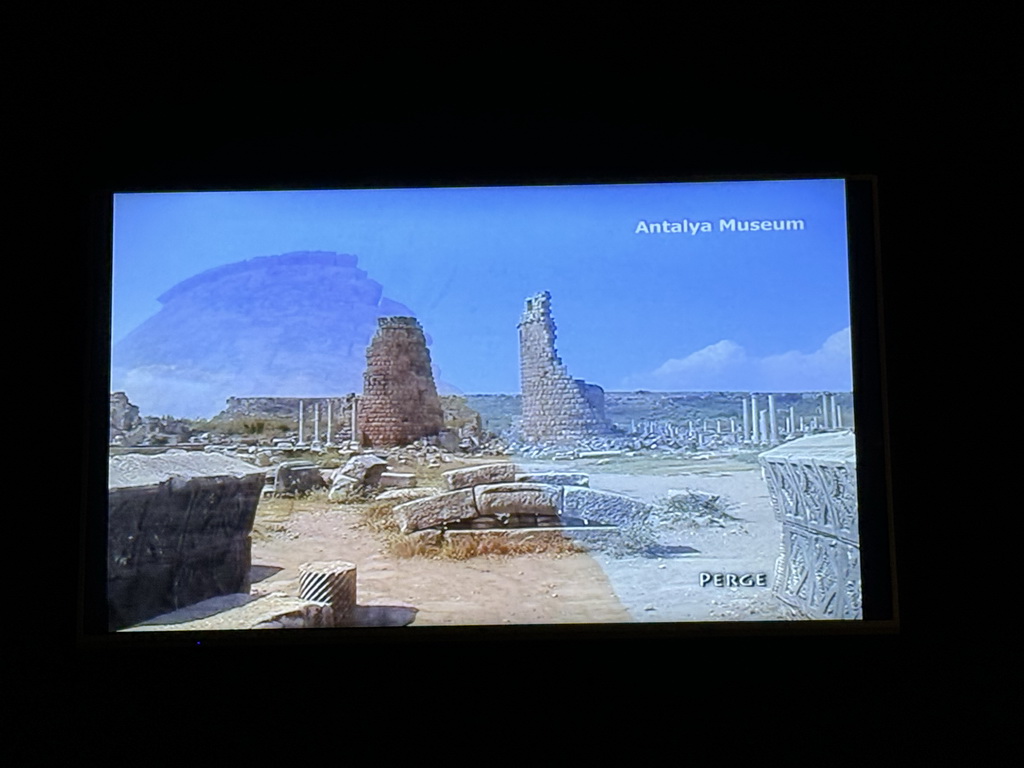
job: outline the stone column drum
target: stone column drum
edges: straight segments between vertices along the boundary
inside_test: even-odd
[[[306,562],[300,566],[300,599],[331,605],[332,620],[336,623],[348,616],[356,604],[356,565],[345,561]]]

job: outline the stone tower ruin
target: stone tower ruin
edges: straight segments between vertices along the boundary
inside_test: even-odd
[[[522,407],[521,433],[524,439],[535,442],[568,443],[585,437],[608,434],[613,430],[605,415],[603,388],[571,377],[555,350],[555,327],[550,308],[550,293],[544,292],[527,299],[524,312],[519,324]]]
[[[363,396],[359,402],[358,425],[361,441],[372,446],[390,447],[407,444],[426,436],[437,434],[443,427],[443,414],[432,373],[431,361],[423,330],[414,317],[379,317],[377,330],[367,350],[367,365],[364,375]]]

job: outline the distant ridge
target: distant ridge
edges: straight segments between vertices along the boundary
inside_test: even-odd
[[[334,396],[361,391],[366,348],[382,315],[416,316],[410,308],[383,295],[383,287],[358,268],[356,255],[316,251],[303,251],[250,259],[209,269],[177,284],[158,297],[163,307],[112,348],[112,391],[125,391],[144,414],[188,417],[211,416],[223,409],[228,396]]]

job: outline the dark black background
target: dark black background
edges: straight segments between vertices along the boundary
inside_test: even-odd
[[[662,42],[575,30],[536,44],[532,37],[499,33],[496,46],[470,24],[454,30],[465,46],[451,46],[429,31],[393,38],[381,27],[371,43],[351,24],[282,35],[276,30],[216,32],[124,20],[85,23],[54,66],[57,120],[44,121],[42,166],[65,181],[71,249],[75,343],[67,369],[80,375],[84,484],[106,463],[97,450],[95,420],[106,418],[107,270],[96,194],[105,190],[614,181],[650,181],[711,176],[874,174],[878,176],[897,557],[903,589],[907,587],[905,531],[912,463],[901,442],[907,411],[907,375],[916,362],[906,341],[916,306],[908,285],[904,215],[916,205],[906,124],[914,108],[904,86],[912,53],[875,18],[806,20],[781,30],[757,25],[710,34],[698,24],[668,28]],[[78,649],[70,653],[84,709],[99,701],[125,717],[147,684],[174,708],[207,706],[212,692],[259,690],[259,701],[344,699],[390,714],[431,707],[432,696],[528,702],[539,721],[580,716],[601,722],[663,709],[666,700],[686,710],[685,722],[778,723],[782,735],[800,708],[816,710],[838,731],[907,720],[903,702],[916,701],[930,662],[912,590],[901,591],[902,628],[898,634],[862,637],[626,637],[379,644],[340,646],[156,650]]]

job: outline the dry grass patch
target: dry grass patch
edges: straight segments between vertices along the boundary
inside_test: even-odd
[[[585,548],[577,542],[556,531],[538,531],[511,535],[500,532],[464,534],[449,537],[442,542],[439,555],[443,559],[464,560],[481,556],[511,557],[532,554],[542,554],[557,557],[585,552]]]
[[[359,520],[355,527],[367,529],[377,534],[386,535],[392,534],[401,535],[398,525],[394,518],[393,509],[400,502],[396,500],[372,501],[359,509]]]

